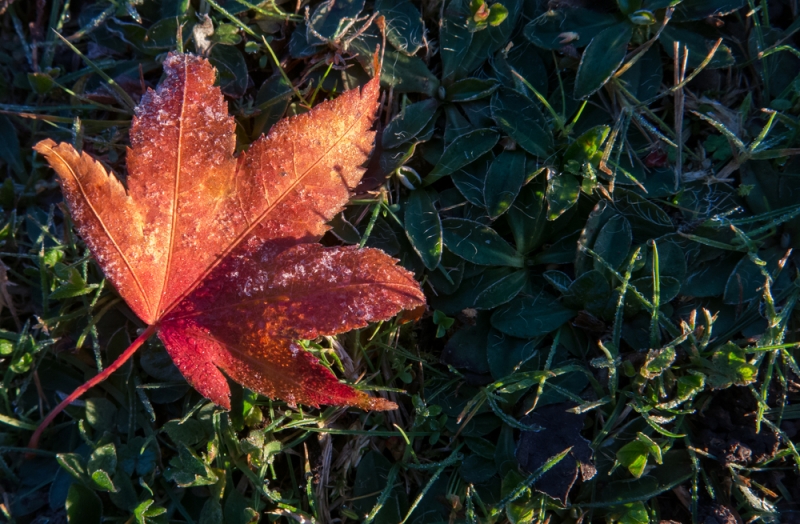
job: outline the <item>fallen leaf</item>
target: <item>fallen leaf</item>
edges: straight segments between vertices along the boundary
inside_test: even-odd
[[[245,152],[235,157],[234,120],[218,87],[214,86],[215,70],[205,59],[188,54],[170,54],[164,63],[166,77],[155,91],[149,90],[137,108],[130,132],[131,146],[127,153],[128,176],[124,184],[98,161],[68,144],[44,140],[34,146],[57,172],[76,227],[106,275],[131,308],[159,337],[188,382],[211,401],[229,410],[230,393],[225,374],[256,392],[291,403],[348,405],[380,410],[396,408],[394,403],[367,395],[339,382],[334,375],[294,341],[341,333],[422,305],[425,297],[411,274],[380,250],[321,246],[317,242],[327,230],[326,222],[340,212],[364,173],[362,166],[373,148],[374,133],[371,129],[378,106],[379,84],[377,78],[315,107],[306,114],[280,121]]]
[[[522,469],[530,473],[534,472],[550,458],[571,447],[570,453],[538,479],[534,485],[535,489],[566,504],[569,493],[580,474],[583,481],[591,479],[597,472],[592,460],[593,453],[588,441],[580,435],[586,414],[576,414],[567,410],[576,407],[575,403],[557,403],[538,408],[521,420],[522,424],[539,426],[544,428],[537,432],[522,430],[516,452],[517,459]]]

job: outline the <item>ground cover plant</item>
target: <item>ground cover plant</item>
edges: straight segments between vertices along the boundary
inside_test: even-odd
[[[54,2],[2,2],[0,21],[0,207],[0,353],[3,376],[0,403],[0,514],[9,522],[523,522],[793,522],[800,518],[797,436],[800,372],[796,360],[797,244],[800,231],[799,49],[796,1],[725,0],[556,1],[518,0],[247,2],[243,0]],[[34,145],[49,138],[91,155],[125,184],[136,176],[126,162],[135,134],[134,107],[168,75],[170,52],[206,56],[234,120],[235,152],[241,155],[283,117],[305,114],[325,100],[343,100],[379,73],[382,91],[375,144],[361,183],[320,241],[327,249],[377,248],[397,259],[421,284],[429,307],[419,321],[385,320],[349,333],[293,342],[348,384],[399,405],[389,412],[307,405],[264,397],[229,380],[230,411],[218,407],[189,386],[157,337],[148,338],[134,358],[67,408],[43,434],[36,451],[26,447],[35,428],[63,398],[111,364],[147,327],[104,275],[78,232],[56,176]],[[384,64],[379,72],[373,59],[380,46]]]

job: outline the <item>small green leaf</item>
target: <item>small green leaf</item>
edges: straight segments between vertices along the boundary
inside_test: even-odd
[[[125,446],[121,446],[118,450],[118,458],[121,469],[131,477],[135,474],[142,476],[149,474],[154,470],[156,459],[156,447],[153,440],[147,440],[143,437],[134,437],[128,441]]]
[[[527,178],[526,161],[525,154],[520,151],[504,151],[493,161],[486,177],[484,189],[484,198],[489,215],[493,220],[504,214],[510,208]]]
[[[140,503],[133,511],[137,524],[147,524],[148,519],[154,519],[166,513],[167,509],[160,506],[153,506],[154,502],[151,498]]]
[[[393,173],[404,165],[413,155],[416,149],[416,143],[406,143],[396,148],[382,150],[379,160],[379,164],[382,172],[387,175]]]
[[[573,142],[569,146],[564,154],[564,169],[569,172],[578,175],[582,173],[584,165],[588,162],[596,169],[602,156],[601,149],[610,131],[610,127],[606,125],[600,125],[592,128],[582,134]]]
[[[439,103],[436,99],[428,99],[416,103],[410,104],[404,108],[402,112],[395,116],[383,131],[382,136],[382,146],[385,148],[394,148],[411,141],[421,133],[433,118]]]
[[[43,95],[49,92],[52,88],[54,84],[53,78],[49,75],[45,73],[28,73],[27,75],[29,84],[34,92],[39,95]]]
[[[104,470],[98,470],[91,473],[91,477],[96,487],[102,491],[113,492],[117,492],[118,490],[111,478],[110,474]]]
[[[588,45],[595,36],[607,28],[619,24],[623,19],[618,15],[580,7],[574,8],[549,10],[526,25],[524,29],[524,36],[537,46],[550,50],[557,50],[568,44],[578,48]]]
[[[212,41],[223,45],[237,45],[242,41],[242,37],[239,33],[240,29],[237,25],[226,23],[224,23],[217,26],[211,38]]]
[[[207,437],[203,429],[202,423],[195,419],[191,418],[182,422],[179,420],[172,420],[167,422],[162,428],[174,443],[179,445],[192,446],[198,443]]]
[[[641,375],[646,378],[651,379],[659,376],[671,366],[676,357],[676,351],[674,347],[669,346],[661,349],[650,350],[647,355],[645,362],[640,371]]]
[[[236,98],[242,97],[247,89],[249,80],[248,73],[247,64],[244,57],[237,47],[225,45],[213,46],[210,54],[209,61],[217,70],[217,76],[220,88],[224,94]]]
[[[66,281],[55,289],[50,295],[50,299],[57,300],[84,295],[90,293],[98,287],[95,285],[88,285],[76,267],[67,267],[59,263],[54,268],[57,275]]]
[[[661,207],[637,194],[619,187],[615,191],[615,208],[627,218],[630,223],[634,238],[654,238],[674,232],[675,228],[670,217]]]
[[[435,310],[433,314],[433,322],[437,327],[436,338],[440,338],[444,337],[447,331],[451,328],[455,321],[455,318],[449,317],[443,312],[439,310]]]
[[[561,271],[555,270],[548,270],[543,273],[542,277],[562,294],[567,293],[569,288],[572,283],[572,279],[568,275]]]
[[[692,398],[699,392],[703,390],[705,383],[705,379],[704,375],[697,373],[689,374],[679,377],[677,385],[677,398],[684,400]]]
[[[483,294],[493,286],[502,285],[498,283],[514,272],[510,267],[490,267],[464,278],[456,290],[449,295],[431,298],[431,305],[448,314],[455,314],[466,308],[475,308],[479,296],[483,295],[484,299],[492,297],[492,293]]]
[[[710,364],[705,363],[709,371],[706,382],[711,389],[724,389],[733,385],[742,386],[750,384],[755,381],[758,371],[757,367],[747,362],[745,352],[734,343],[729,342],[715,351]]]
[[[335,41],[339,39],[363,10],[365,5],[365,0],[338,0],[335,2],[324,2],[318,5],[310,17],[310,24],[318,35],[329,41]],[[323,43],[314,35],[315,43]]]
[[[279,74],[274,74],[263,82],[257,93],[255,101],[255,108],[261,111],[253,118],[253,128],[250,135],[253,140],[257,139],[265,130],[269,130],[279,119],[283,117],[293,95],[293,90],[287,81]]]
[[[628,443],[618,450],[616,456],[619,463],[626,467],[631,474],[636,478],[640,478],[643,474],[646,466],[649,452],[648,446],[637,439]]]
[[[22,374],[27,373],[30,369],[32,365],[33,361],[33,356],[29,353],[22,353],[14,358],[9,368],[12,372],[18,374]]]
[[[461,135],[446,147],[438,163],[424,180],[424,185],[429,185],[442,178],[469,164],[493,148],[501,136],[495,131],[490,129],[478,129]]]
[[[448,250],[443,250],[441,262],[436,271],[430,272],[428,275],[429,281],[437,293],[447,295],[454,293],[459,287],[463,278],[464,270],[466,264],[465,260],[459,257]]]
[[[86,399],[86,418],[88,423],[94,428],[100,430],[109,430],[113,428],[114,424],[114,420],[117,412],[117,408],[112,402],[104,398],[96,397]]]
[[[80,484],[76,483],[69,488],[66,504],[67,522],[77,524],[100,524],[102,520],[103,510],[103,504],[100,498],[90,489]]]
[[[86,481],[87,475],[85,460],[79,454],[73,453],[61,453],[56,456],[56,459],[60,466],[65,470],[73,477],[78,480]]]
[[[575,82],[574,95],[576,99],[586,98],[601,88],[611,77],[624,60],[632,34],[632,26],[628,24],[620,24],[603,30],[592,41],[585,50],[580,62]]]
[[[414,4],[406,0],[378,0],[375,5],[375,10],[380,12],[386,19],[386,38],[395,49],[407,55],[414,55],[425,43],[424,37],[425,29],[420,11]]]
[[[660,302],[663,304],[672,300],[677,297],[681,290],[681,282],[673,277],[661,276],[659,280],[660,284]],[[654,291],[653,280],[653,276],[646,276],[631,280],[630,284],[638,290],[648,301],[652,301]],[[630,300],[633,305],[640,301],[631,294],[626,294],[626,301]]]
[[[724,303],[735,305],[747,303],[762,296],[765,277],[762,271],[768,269],[757,265],[749,256],[744,256],[737,264],[733,271],[728,278],[723,297]]]
[[[184,445],[179,445],[179,455],[173,458],[170,462],[170,466],[164,473],[165,478],[173,481],[180,487],[188,487],[208,485],[214,484],[218,481],[218,477],[204,461],[192,450]]]
[[[530,99],[518,92],[507,89],[502,89],[493,95],[491,105],[492,117],[500,128],[505,132],[526,151],[530,154],[544,158],[548,157],[553,138],[544,116],[535,103]]]
[[[521,269],[504,276],[491,283],[487,287],[477,294],[473,306],[477,309],[492,309],[508,302],[518,295],[528,281],[528,270]]]
[[[496,448],[495,444],[484,438],[478,437],[467,437],[465,440],[466,444],[470,451],[484,458],[493,459],[496,452]]]
[[[465,219],[455,218],[449,218],[442,221],[444,243],[450,251],[470,262],[481,265],[524,267],[524,258],[517,252],[491,228],[480,223]]]
[[[632,234],[630,224],[626,218],[620,215],[615,215],[603,226],[594,242],[593,250],[598,256],[603,261],[611,267],[615,269],[619,268],[626,260],[629,254],[632,242]],[[601,269],[602,265],[599,260],[595,260],[594,265],[595,269]]]
[[[648,524],[651,520],[645,504],[640,501],[636,501],[617,506],[612,507],[607,518],[610,524]]]
[[[558,174],[550,171],[549,176],[546,197],[548,206],[547,217],[547,221],[554,221],[577,202],[580,192],[580,183],[577,177],[569,173],[564,173]]]
[[[114,444],[110,443],[96,449],[91,455],[87,464],[87,470],[95,484],[104,491],[116,492],[117,489],[111,479],[111,474],[116,471],[117,461],[116,449]]]
[[[417,56],[409,56],[390,47],[385,50],[383,65],[381,72],[381,84],[385,87],[392,87],[395,94],[404,93],[422,93],[432,97],[436,96],[440,83],[438,78],[428,68],[425,62]],[[373,57],[378,46],[381,42],[381,38],[376,29],[371,29],[352,42],[351,49],[357,53],[356,57],[361,65],[370,75],[374,73]],[[300,32],[299,26],[293,34]]]
[[[481,208],[485,207],[484,192],[487,174],[495,157],[493,153],[489,152],[470,164],[456,171],[450,175],[454,184],[461,194],[472,204]]]
[[[634,479],[610,482],[601,490],[594,502],[589,503],[594,507],[604,507],[614,504],[624,504],[641,500],[650,500],[662,493],[671,489],[690,478],[697,472],[692,465],[688,452],[681,450],[670,450],[664,454],[664,464],[654,468],[646,475],[639,479]]]
[[[422,183],[422,179],[417,171],[409,166],[402,165],[395,171],[395,175],[401,184],[408,189],[415,190],[421,187]]]
[[[632,23],[636,25],[645,25],[643,26],[651,25],[656,23],[656,19],[654,14],[650,11],[645,9],[641,9],[634,12],[629,15],[629,18]]]
[[[602,312],[611,297],[611,288],[608,282],[601,272],[596,270],[591,270],[581,275],[575,281],[571,283],[567,292],[563,298],[564,305],[577,310],[586,309],[593,313],[598,313]]]
[[[547,218],[544,186],[537,180],[523,187],[507,214],[508,220],[517,250],[521,253],[526,254],[539,247],[543,242],[547,231],[546,222]]]
[[[47,267],[55,267],[56,264],[63,261],[64,257],[64,253],[62,249],[50,249],[45,252],[44,261]]]
[[[249,506],[248,500],[245,497],[239,490],[231,489],[226,498],[224,505],[224,522],[227,524],[255,524],[259,519],[259,513]]]
[[[491,8],[488,18],[486,20],[489,25],[495,27],[501,24],[508,16],[508,9],[504,6],[500,4],[494,4]]]
[[[177,17],[171,16],[163,19],[156,22],[148,28],[143,44],[144,48],[150,50],[164,50],[175,49],[177,45],[178,26],[181,25],[182,31],[181,37],[185,42],[191,34],[194,23],[188,24],[185,17]]]
[[[527,340],[506,335],[493,328],[488,334],[487,347],[487,359],[492,376],[495,380],[499,380],[512,374],[519,365],[536,353],[536,341]],[[511,457],[513,457],[514,439],[509,443],[504,444],[511,447]],[[499,466],[502,475],[506,472],[506,468]],[[516,460],[513,465],[516,470]]]
[[[523,2],[519,0],[500,0],[493,5],[503,5],[508,11],[509,22],[490,27],[487,20],[491,10],[484,4],[481,13],[476,17],[466,0],[451,0],[445,3],[444,16],[441,22],[440,37],[440,51],[442,59],[442,81],[446,85],[465,77],[480,67],[487,58],[506,45],[516,24]]]
[[[452,102],[463,102],[472,101],[487,97],[491,95],[499,88],[500,84],[494,79],[466,78],[453,83],[446,91],[446,100]]]
[[[223,524],[223,511],[219,500],[212,498],[207,499],[202,508],[199,519],[198,524]]]
[[[419,255],[427,269],[432,270],[438,266],[441,259],[443,246],[442,233],[442,223],[428,191],[421,188],[410,193],[404,214],[404,221],[406,234],[410,241],[415,252]]]
[[[555,297],[545,292],[541,292],[531,297],[518,297],[507,304],[495,310],[491,318],[492,326],[500,332],[519,338],[532,338],[545,335],[555,330],[575,316],[576,312],[563,306]]]
[[[648,449],[650,455],[654,460],[659,465],[663,463],[662,451],[660,446],[648,436],[641,432],[637,432],[637,439],[646,445]]]

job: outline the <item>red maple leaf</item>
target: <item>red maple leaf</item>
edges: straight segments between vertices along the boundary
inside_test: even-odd
[[[215,70],[206,60],[189,54],[171,54],[164,63],[166,77],[155,91],[149,90],[137,108],[130,132],[131,147],[127,152],[128,176],[125,185],[88,154],[80,154],[69,144],[43,140],[35,146],[57,172],[76,227],[111,283],[148,328],[117,361],[73,393],[48,415],[30,441],[34,448],[43,428],[68,404],[121,366],[151,334],[156,333],[190,385],[215,403],[230,410],[230,393],[225,375],[259,393],[291,403],[347,405],[376,410],[395,409],[395,403],[356,390],[344,384],[294,341],[345,332],[424,304],[424,296],[412,275],[381,250],[323,246],[317,243],[327,229],[326,222],[342,209],[362,176],[363,165],[372,149],[374,133],[371,129],[378,106],[379,83],[377,78],[297,117],[282,120],[238,157],[234,155],[234,123],[220,90],[214,86]]]

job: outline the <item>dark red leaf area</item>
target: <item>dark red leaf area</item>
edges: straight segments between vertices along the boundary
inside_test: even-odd
[[[399,309],[409,309],[423,302],[424,298],[411,273],[396,265],[396,261],[379,250],[347,247],[326,248],[318,244],[300,244],[273,257],[267,249],[253,256],[230,257],[196,290],[161,322],[159,335],[176,364],[192,386],[219,405],[229,407],[229,390],[222,371],[234,380],[264,395],[315,405],[325,404],[352,405],[370,409],[389,409],[395,406],[391,402],[368,396],[340,383],[334,375],[295,343],[294,339],[309,339],[324,335],[333,335],[366,326],[369,321],[390,319]]]

